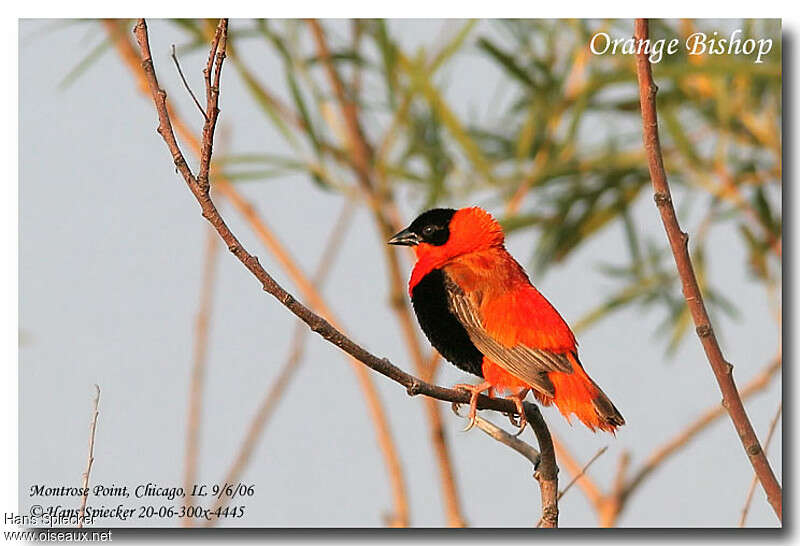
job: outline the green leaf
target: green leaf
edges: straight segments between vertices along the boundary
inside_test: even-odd
[[[511,76],[531,89],[536,90],[536,84],[526,71],[517,64],[513,56],[502,49],[486,38],[480,38],[477,43],[478,47],[499,63],[505,70]]]
[[[465,154],[478,171],[488,182],[493,183],[490,165],[482,153],[480,148],[465,129],[458,118],[452,111],[429,79],[429,74],[421,63],[413,63],[400,53],[399,58],[399,64],[412,80],[414,84],[426,98],[432,110],[448,130],[452,137],[458,142]]]
[[[108,50],[112,43],[107,37],[88,52],[86,56],[77,63],[59,83],[59,88],[63,90],[67,88],[73,83]]]

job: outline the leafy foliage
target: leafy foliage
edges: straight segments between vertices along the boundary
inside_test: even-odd
[[[215,163],[229,179],[257,181],[302,172],[321,188],[345,192],[356,182],[346,131],[326,79],[326,61],[340,74],[346,96],[357,105],[372,147],[372,165],[379,187],[393,195],[405,187],[421,209],[444,203],[478,202],[502,211],[501,220],[509,233],[532,231],[536,234],[531,260],[538,275],[571,256],[583,244],[612,225],[623,225],[628,262],[599,265],[599,271],[619,284],[619,289],[575,326],[585,328],[620,308],[633,305],[663,308],[668,351],[675,349],[691,324],[664,239],[640,241],[634,220],[636,203],[648,197],[649,178],[642,144],[633,55],[592,55],[587,44],[597,31],[629,38],[631,21],[522,20],[446,22],[435,48],[406,48],[393,22],[377,20],[323,22],[330,49],[329,60],[320,57],[305,21],[255,21],[232,23],[228,53],[256,108],[290,145],[293,154],[283,157],[258,148],[218,158]],[[743,28],[742,40],[752,36],[773,38],[774,50],[758,65],[748,56],[717,55],[689,56],[684,47],[655,65],[666,168],[683,201],[703,206],[701,215],[680,211],[692,234],[692,253],[707,299],[715,310],[735,315],[735,307],[705,281],[706,234],[721,222],[733,223],[749,258],[747,265],[755,280],[775,287],[781,275],[781,68],[780,23],[776,21],[715,22],[653,21],[653,39],[678,37],[683,42],[692,32]],[[503,91],[484,118],[464,115],[449,99],[446,75],[459,59],[489,63],[497,70],[497,87]],[[270,74],[270,89],[237,53],[244,42],[258,40],[283,63],[282,81]],[[186,38],[179,51],[186,52],[205,45],[214,29],[207,20],[173,20]],[[75,70],[78,75],[103,49],[102,43]]]

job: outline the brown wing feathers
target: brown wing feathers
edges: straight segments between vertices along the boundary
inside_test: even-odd
[[[484,328],[477,307],[458,285],[445,274],[445,285],[450,309],[463,325],[474,345],[488,358],[496,364],[541,392],[550,396],[554,396],[554,388],[546,374],[553,371],[572,373],[573,369],[566,355],[533,348],[520,344],[510,347],[505,346],[491,337]]]

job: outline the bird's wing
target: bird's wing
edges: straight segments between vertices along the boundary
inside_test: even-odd
[[[541,332],[536,330],[539,325],[534,317],[524,318],[536,309],[526,309],[525,294],[509,298],[505,305],[513,308],[499,310],[497,319],[507,323],[506,330],[512,334],[502,341],[493,329],[497,330],[497,324],[492,324],[487,329],[486,321],[482,319],[480,308],[476,304],[455,281],[445,275],[445,286],[450,310],[458,319],[464,327],[474,345],[489,359],[513,375],[550,396],[554,395],[553,386],[547,376],[548,372],[559,372],[572,373],[573,369],[567,356],[568,351],[559,352],[548,348],[536,348],[530,341],[537,342],[537,336],[546,339],[552,334],[543,328]],[[561,324],[564,321],[554,311]],[[569,338],[574,342],[570,331]],[[547,342],[538,344],[547,346]]]

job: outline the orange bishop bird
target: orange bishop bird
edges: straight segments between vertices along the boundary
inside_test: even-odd
[[[409,283],[409,293],[419,324],[431,343],[443,357],[461,369],[484,379],[479,385],[455,385],[471,393],[468,430],[474,425],[479,394],[484,391],[509,393],[520,414],[520,433],[525,425],[522,401],[530,390],[543,405],[555,404],[568,421],[573,414],[590,429],[612,432],[625,423],[621,414],[596,383],[588,376],[579,359],[574,334],[559,313],[531,283],[523,268],[505,249],[503,229],[492,216],[480,208],[472,207],[458,210],[438,208],[423,213],[408,227],[390,239],[388,244],[412,246],[417,258]]]

